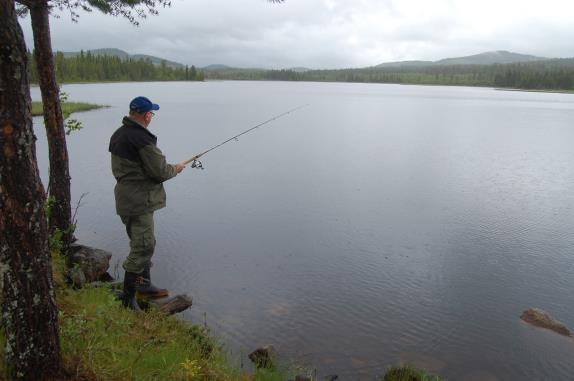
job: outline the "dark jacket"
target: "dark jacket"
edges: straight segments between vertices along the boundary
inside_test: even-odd
[[[117,181],[114,191],[115,195],[117,214],[123,216],[139,215],[149,213],[166,206],[166,194],[162,183],[167,180],[177,175],[175,166],[167,163],[165,157],[156,145],[158,138],[142,126],[128,117],[124,117],[122,126],[115,131],[110,140],[109,149],[111,156],[111,165],[113,174]]]

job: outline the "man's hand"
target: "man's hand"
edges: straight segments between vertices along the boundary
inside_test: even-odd
[[[175,168],[177,173],[183,172],[182,171],[186,166],[182,163],[177,163],[176,165],[175,163]]]

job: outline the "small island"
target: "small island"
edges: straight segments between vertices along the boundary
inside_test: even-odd
[[[71,102],[63,101],[61,103],[62,111],[64,115],[64,118],[67,118],[71,113],[78,112],[88,111],[102,108],[106,108],[110,106],[104,105],[99,105],[90,103],[78,102]],[[42,102],[40,101],[32,101],[32,116],[39,116],[43,115]]]

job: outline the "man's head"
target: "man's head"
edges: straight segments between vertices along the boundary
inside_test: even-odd
[[[138,96],[131,101],[129,106],[130,108],[130,117],[140,123],[146,127],[150,124],[155,111],[159,110],[159,105],[153,103],[147,98],[142,96]]]

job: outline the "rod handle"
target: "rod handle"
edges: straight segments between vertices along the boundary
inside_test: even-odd
[[[202,155],[197,155],[183,162],[181,163],[185,165],[186,165],[194,161],[195,160],[196,160]]]

